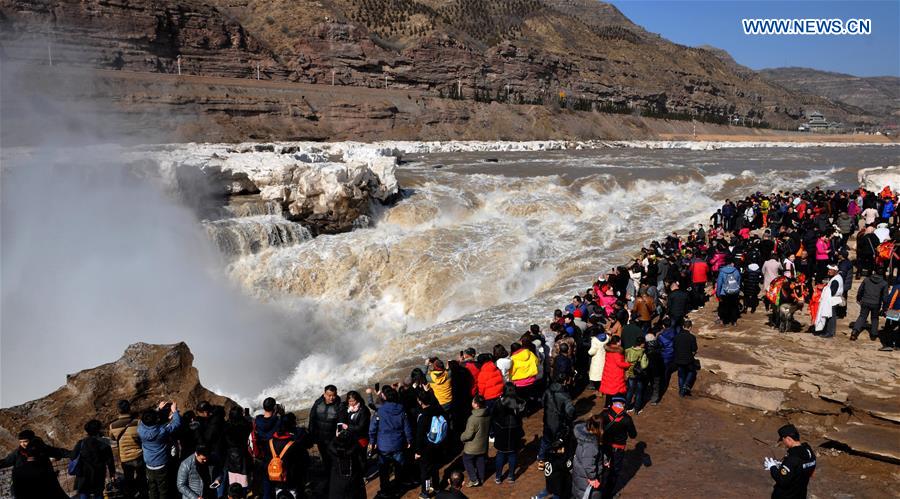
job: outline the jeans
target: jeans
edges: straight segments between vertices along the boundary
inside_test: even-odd
[[[169,486],[170,483],[168,470],[168,466],[156,470],[148,469],[146,471],[148,487],[148,497],[151,499],[169,499],[175,497]]]
[[[630,409],[639,410],[643,407],[643,394],[644,384],[642,379],[635,377],[631,377],[626,380],[627,391],[626,396],[626,408]]]
[[[551,442],[548,437],[548,432],[546,427],[543,433],[539,442],[539,446],[537,456],[538,461],[546,461],[546,454],[550,447]]]
[[[870,305],[862,303],[864,304],[860,304],[860,313],[853,327],[853,331],[857,336],[865,325],[867,316],[871,315],[871,322],[869,332],[871,339],[875,339],[878,334],[878,328],[880,305]]]
[[[690,392],[695,381],[696,377],[696,372],[692,364],[686,365],[677,365],[678,375],[679,393],[683,395]]]
[[[507,462],[509,465],[509,476],[511,480],[515,480],[515,471],[517,463],[517,453],[514,451],[508,452],[498,451],[495,459],[496,479],[502,480],[503,474],[503,467]]]
[[[147,478],[146,474],[147,470],[142,457],[135,460],[122,463],[123,477],[123,491],[126,497],[131,499],[137,496],[141,499],[147,499]]]
[[[393,485],[391,482],[391,472],[394,471],[395,478],[399,480],[401,478],[405,463],[404,452],[401,450],[391,452],[383,452],[379,451],[378,456],[378,468],[380,487],[381,491],[387,493],[392,491]]]
[[[486,456],[485,454],[473,455],[463,453],[462,458],[464,466],[470,481],[482,483],[485,479],[485,468]]]

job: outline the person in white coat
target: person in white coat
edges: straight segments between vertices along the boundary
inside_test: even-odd
[[[604,331],[591,338],[590,347],[588,353],[591,357],[589,372],[589,378],[594,389],[598,391],[602,377],[606,356],[605,346],[609,341],[609,336]]]
[[[843,297],[843,281],[842,277],[838,272],[838,267],[834,265],[827,265],[827,273],[830,279],[826,286],[822,290],[819,305],[815,319],[815,335],[825,338],[832,338],[835,334],[837,317],[834,310],[835,307],[842,305]]]

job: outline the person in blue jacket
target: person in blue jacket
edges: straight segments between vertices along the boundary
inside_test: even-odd
[[[735,325],[739,315],[739,301],[741,286],[741,274],[735,267],[731,258],[726,258],[725,264],[719,271],[715,289],[717,297],[719,301],[718,312],[719,317],[723,325]]]
[[[413,441],[413,432],[404,408],[401,404],[398,392],[392,386],[383,386],[380,396],[384,401],[377,409],[370,421],[369,430],[369,440],[373,448],[378,454],[378,467],[380,487],[379,496],[391,496],[397,492],[391,480],[391,473],[393,468],[396,482],[400,482],[403,477],[401,475],[406,463],[404,453]]]
[[[181,421],[176,402],[160,402],[157,410],[149,410],[144,412],[137,430],[141,443],[144,461],[147,468],[148,491],[149,499],[169,499],[175,496],[170,486],[170,472],[169,468],[171,437],[172,433],[179,428]]]
[[[663,364],[661,371],[662,378],[659,382],[659,390],[655,392],[657,396],[651,400],[651,405],[658,405],[668,386],[671,376],[676,369],[674,365],[674,340],[677,333],[681,326],[673,326],[668,318],[663,320],[664,328],[657,336],[656,339]]]

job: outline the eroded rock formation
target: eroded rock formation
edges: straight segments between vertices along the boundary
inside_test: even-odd
[[[66,384],[45,397],[6,409],[0,409],[0,446],[11,449],[16,443],[16,434],[23,428],[30,428],[53,444],[70,448],[83,436],[83,425],[90,419],[97,419],[106,424],[117,417],[116,403],[121,399],[129,400],[136,411],[155,406],[160,400],[175,400],[182,408],[196,407],[199,402],[206,400],[214,404],[229,407],[234,404],[232,400],[209,391],[201,385],[197,369],[193,365],[193,355],[186,344],[182,342],[172,345],[159,345],[136,343],[129,346],[119,360],[67,376]]]

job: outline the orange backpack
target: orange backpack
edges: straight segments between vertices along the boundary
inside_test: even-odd
[[[894,249],[894,243],[891,241],[885,241],[878,245],[876,252],[878,262],[885,262],[890,260]]]
[[[289,441],[282,450],[280,454],[276,454],[272,439],[269,443],[272,458],[269,463],[267,469],[269,480],[273,482],[287,482],[287,474],[285,468],[284,470],[283,457],[294,442],[293,441]]]

